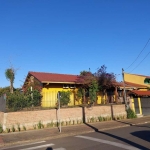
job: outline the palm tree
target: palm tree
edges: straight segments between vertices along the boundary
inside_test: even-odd
[[[8,70],[7,68],[5,72],[6,80],[7,78],[10,82],[10,93],[13,93],[13,85],[15,77],[15,72],[13,68],[8,68]]]

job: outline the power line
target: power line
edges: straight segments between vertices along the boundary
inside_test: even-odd
[[[130,68],[136,61],[144,50],[148,44],[150,40],[150,38],[149,38],[143,49],[142,49],[136,59],[132,62],[130,66],[125,69],[126,70]]]
[[[143,58],[145,59],[141,59],[143,60],[133,69],[130,73],[138,67],[147,57],[150,53],[150,52]]]

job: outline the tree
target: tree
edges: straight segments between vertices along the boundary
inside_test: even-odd
[[[13,68],[9,68],[7,69],[6,69],[5,73],[6,79],[10,81],[10,93],[13,93],[13,85],[15,77],[15,70]]]
[[[78,98],[82,98],[82,103],[84,104],[89,102],[87,101],[86,102],[86,98],[88,98],[89,96],[90,100],[89,101],[90,103],[94,103],[96,100],[97,95],[96,95],[98,90],[98,86],[97,81],[94,75],[89,71],[83,71],[81,72],[80,73],[80,74],[78,82],[82,84],[81,85],[79,89],[78,90],[77,94]]]
[[[0,88],[0,97],[4,94],[6,94],[10,93],[10,87],[8,86],[9,87]]]
[[[60,106],[64,106],[69,104],[67,103],[70,103],[70,99],[71,91],[60,91],[60,96],[61,94],[60,99]]]
[[[31,76],[27,78],[25,83],[22,88],[25,93],[27,92],[30,87],[31,90],[31,86],[33,90],[34,89],[35,91],[35,89],[39,91],[40,92],[42,88],[41,83],[36,79],[32,76]]]
[[[103,97],[105,94],[106,97],[106,101],[107,99],[107,95],[106,90],[112,87],[113,87],[114,82],[116,82],[116,77],[114,73],[107,73],[106,69],[108,68],[104,65],[103,65],[99,68],[98,68],[97,72],[94,74],[97,79],[99,86],[99,90],[103,92]]]

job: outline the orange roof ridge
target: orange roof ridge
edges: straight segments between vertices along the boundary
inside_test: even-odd
[[[80,75],[70,74],[58,73],[45,72],[39,72],[33,71],[29,71],[29,73],[40,73],[44,74],[42,73],[47,74],[52,74],[56,75],[54,74],[61,75],[67,75],[78,76]]]

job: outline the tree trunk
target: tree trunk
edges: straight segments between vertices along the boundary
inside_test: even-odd
[[[13,93],[13,82],[10,81],[10,93]]]
[[[115,87],[115,102],[118,103],[118,96],[117,87]]]
[[[83,104],[85,104],[85,89],[83,89]]]

